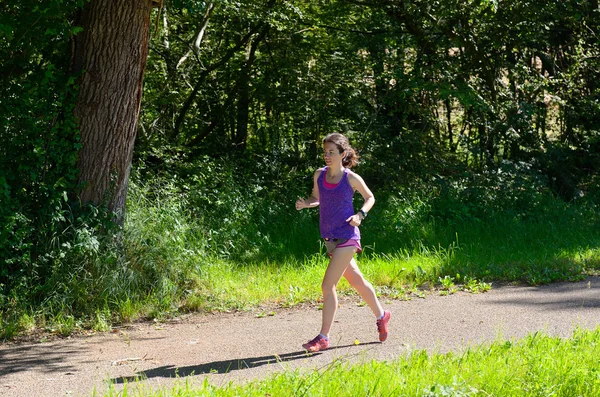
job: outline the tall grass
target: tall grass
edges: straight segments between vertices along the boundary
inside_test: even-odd
[[[185,177],[170,176],[133,177],[128,198],[128,210],[124,228],[108,228],[95,217],[74,219],[65,229],[65,237],[56,236],[52,252],[53,272],[44,287],[44,300],[36,302],[32,296],[6,298],[0,307],[1,337],[5,338],[39,327],[61,334],[66,334],[83,327],[105,330],[113,323],[143,318],[163,318],[184,311],[252,310],[268,304],[286,307],[320,299],[320,281],[328,261],[318,231],[318,210],[295,211],[294,200],[310,191],[312,180],[310,172],[291,171],[284,177],[267,164],[259,171],[241,173],[234,166],[203,159],[184,172]],[[437,285],[450,290],[451,283],[461,284],[476,292],[480,283],[503,281],[539,284],[562,280],[575,280],[600,269],[600,212],[595,202],[565,203],[554,197],[540,185],[528,180],[519,184],[513,181],[505,190],[497,188],[505,173],[474,181],[442,182],[385,192],[374,190],[378,201],[362,227],[364,252],[357,257],[362,270],[380,293],[391,298],[404,298],[406,294]],[[343,281],[339,288],[342,293],[353,294],[352,289]]]
[[[361,364],[350,364],[341,359],[320,370],[289,371],[243,385],[233,384],[217,387],[207,381],[195,386],[190,383],[180,384],[170,389],[150,390],[135,384],[125,386],[125,391],[118,392],[111,387],[103,396],[187,397],[198,396],[409,396],[429,397],[498,396],[506,397],[551,396],[560,397],[600,395],[600,374],[598,370],[598,357],[600,353],[600,330],[576,330],[570,339],[549,336],[543,333],[534,333],[516,342],[500,339],[490,344],[469,347],[463,351],[440,354],[419,350],[391,361],[368,361]]]
[[[180,288],[173,302],[179,304],[179,310],[247,310],[266,304],[275,304],[287,307],[303,302],[317,300],[320,296],[320,283],[327,261],[318,233],[318,210],[295,211],[293,205],[299,189],[293,187],[293,180],[308,177],[307,191],[310,187],[310,176],[288,176],[288,186],[260,189],[261,182],[220,167],[220,176],[200,180],[194,177],[187,187],[183,181],[159,187],[142,184],[134,184],[127,227],[129,238],[147,248],[137,248],[146,255],[138,260],[145,263],[160,257],[174,270],[164,276]],[[500,193],[490,181],[487,186],[478,181],[480,201],[465,201],[459,188],[442,194],[434,189],[382,194],[362,229],[364,253],[357,256],[362,270],[380,292],[393,298],[401,298],[420,287],[438,285],[441,279],[450,278],[457,283],[507,281],[537,284],[561,280],[576,280],[600,267],[600,221],[593,203],[567,204],[534,187],[520,190],[520,186],[512,187],[526,198],[515,198],[515,192]],[[343,281],[339,288],[342,293],[354,293]]]

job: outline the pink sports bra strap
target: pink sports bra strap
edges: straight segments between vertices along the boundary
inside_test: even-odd
[[[326,178],[326,174],[325,176],[324,174],[323,181],[324,186],[331,189],[337,187],[341,182],[341,178],[339,182],[334,184],[332,183],[327,182]],[[326,171],[323,172],[326,173]]]

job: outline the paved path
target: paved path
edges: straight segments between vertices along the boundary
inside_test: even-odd
[[[262,378],[272,373],[300,368],[319,368],[337,359],[355,361],[376,359],[389,360],[418,348],[442,352],[493,340],[497,338],[516,339],[538,330],[557,336],[570,336],[575,327],[596,328],[600,321],[600,277],[591,277],[579,283],[560,283],[539,287],[499,287],[483,294],[458,293],[450,296],[429,295],[424,299],[388,302],[384,305],[392,311],[389,340],[382,344],[377,341],[375,321],[367,307],[361,307],[349,299],[342,302],[332,334],[333,348],[310,356],[301,351],[300,345],[315,336],[320,324],[320,312],[313,308],[276,311],[275,316],[260,318],[251,313],[208,315],[191,315],[167,324],[136,324],[110,333],[64,339],[41,343],[0,344],[0,396],[12,397],[71,396],[90,396],[94,389],[103,394],[110,380],[118,388],[140,376],[147,379],[141,383],[145,387],[168,387],[177,375],[198,384],[206,377],[214,385]]]

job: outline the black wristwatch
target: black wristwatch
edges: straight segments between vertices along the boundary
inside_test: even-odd
[[[367,212],[366,212],[362,209],[361,209],[357,212],[361,214],[362,214],[362,219],[365,219],[367,216]]]

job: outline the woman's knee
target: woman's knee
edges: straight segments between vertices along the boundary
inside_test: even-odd
[[[361,293],[361,295],[369,291],[373,290],[373,288],[372,284],[361,275],[357,275],[351,279],[347,279],[350,285],[360,293]]]
[[[321,285],[321,289],[324,296],[326,296],[330,294],[336,294],[336,285],[325,281],[323,281]]]
[[[350,267],[345,271],[344,275],[344,278],[354,287],[359,286],[365,283],[366,281],[362,273],[355,268],[351,267]]]
[[[370,289],[372,289],[372,285],[363,277],[362,277],[354,284],[352,284],[354,288],[358,290],[358,291],[362,291]]]

